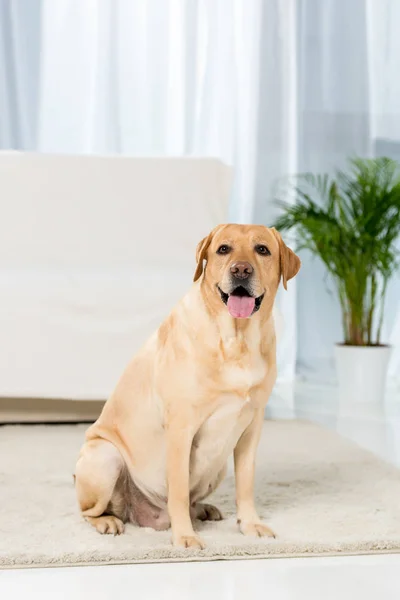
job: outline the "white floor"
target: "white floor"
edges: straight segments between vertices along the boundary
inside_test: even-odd
[[[248,600],[268,596],[276,600],[338,600],[368,600],[373,599],[392,600],[400,598],[400,555],[388,555],[294,559],[279,559],[220,562],[65,568],[13,570],[0,570],[0,598],[6,600],[25,598],[36,600],[72,599],[77,600],[133,598],[137,600],[198,600]],[[390,393],[379,411],[371,411],[360,405],[351,416],[345,416],[338,407],[334,388],[298,385],[294,394],[288,393],[274,398],[269,410],[270,416],[278,418],[297,418],[317,421],[347,437],[385,459],[400,466],[400,394]]]
[[[109,600],[249,600],[257,598],[270,598],[274,600],[377,600],[398,600],[400,596],[400,555],[343,558],[274,559],[259,561],[238,561],[206,563],[180,563],[156,565],[143,565],[20,570],[0,571],[0,597],[5,600],[23,599],[38,600]]]
[[[357,403],[350,407],[341,407],[336,388],[332,386],[314,385],[299,383],[294,388],[290,387],[286,389],[281,387],[275,392],[268,405],[267,416],[274,418],[292,418],[315,421],[328,428],[334,430],[384,459],[400,467],[400,391],[388,390],[385,400],[380,406],[372,407]]]

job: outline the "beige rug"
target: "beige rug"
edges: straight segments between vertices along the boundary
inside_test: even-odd
[[[247,538],[238,533],[234,513],[234,481],[232,475],[228,477],[212,499],[222,510],[227,519],[219,523],[197,524],[207,545],[207,550],[194,552],[177,550],[170,545],[170,532],[160,532],[128,526],[126,534],[119,537],[102,536],[81,519],[76,506],[72,477],[76,456],[83,439],[85,426],[5,426],[0,428],[0,566],[36,566],[222,559],[400,551],[400,472],[332,433],[317,426],[299,422],[266,422],[259,453],[257,479],[257,501],[261,515],[278,535],[276,540]]]

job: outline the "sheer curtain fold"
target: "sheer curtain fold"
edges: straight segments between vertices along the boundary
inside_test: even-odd
[[[342,0],[328,0],[322,3],[317,0],[300,0],[298,5],[300,17],[298,35],[299,59],[298,69],[299,89],[299,128],[298,161],[299,171],[328,172],[334,168],[343,166],[347,158],[355,155],[364,156],[388,155],[398,160],[400,156],[400,90],[395,73],[400,54],[400,39],[395,30],[395,18],[400,9],[398,0],[385,0],[379,3],[372,0],[356,0],[349,2]],[[298,372],[306,378],[321,381],[335,381],[333,347],[341,338],[340,312],[333,285],[326,277],[325,270],[319,262],[305,253],[303,257],[303,268],[298,289],[298,337],[301,342],[298,348]],[[400,365],[398,325],[396,335],[393,328],[396,321],[400,322],[399,301],[400,281],[396,273],[390,287],[385,315],[386,341],[395,345],[391,369],[392,378]]]
[[[59,147],[70,152],[105,152],[173,154],[193,153],[217,154],[232,162],[239,158],[241,166],[238,186],[242,195],[247,196],[237,211],[249,206],[246,218],[251,219],[251,212],[258,96],[260,20],[262,0],[253,0],[248,4],[242,0],[96,0],[82,2],[78,0],[42,1],[42,40],[43,50],[40,65],[39,149],[55,150]]]
[[[36,146],[38,101],[39,59],[41,48],[41,0],[33,0],[28,3],[19,0],[14,1],[3,1],[0,6],[0,147],[20,147],[32,149]]]
[[[279,179],[299,171],[329,171],[353,154],[371,156],[384,153],[400,159],[400,80],[397,76],[400,42],[396,26],[400,18],[399,0],[192,0],[4,0],[0,5],[0,147],[66,153],[112,153],[138,155],[217,155],[236,168],[230,217],[231,221],[270,223],[276,216],[275,196]],[[301,277],[290,283],[290,293],[279,294],[278,303],[285,321],[285,334],[279,346],[280,381],[292,382],[296,370],[304,377],[323,380],[333,379],[333,345],[340,337],[340,314],[334,295],[327,290],[323,266],[304,253]],[[385,326],[389,341],[396,345],[400,341],[399,280],[396,276],[390,289]],[[394,380],[400,371],[400,352],[395,348],[391,369]]]

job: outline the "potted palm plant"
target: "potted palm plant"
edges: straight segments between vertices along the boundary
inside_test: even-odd
[[[357,402],[367,402],[376,406],[384,397],[388,364],[390,356],[390,347],[382,342],[382,328],[386,293],[389,280],[398,266],[398,254],[395,244],[400,232],[400,169],[398,163],[388,158],[351,159],[346,169],[336,171],[332,176],[305,174],[296,176],[287,191],[292,194],[292,201],[277,201],[283,211],[274,226],[279,230],[295,230],[300,249],[307,249],[322,260],[335,286],[340,304],[342,316],[343,340],[336,347],[336,364],[341,401],[347,406],[353,406]]]

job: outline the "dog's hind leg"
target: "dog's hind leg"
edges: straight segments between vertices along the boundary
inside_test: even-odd
[[[203,521],[218,521],[223,519],[223,516],[221,512],[216,506],[206,503],[200,502],[213,493],[225,477],[227,468],[225,464],[224,466],[210,482],[206,482],[206,485],[200,486],[200,489],[195,491],[191,500],[191,516],[192,520],[197,519]]]
[[[102,534],[112,534],[116,535],[122,533],[124,529],[123,519],[123,511],[118,515],[108,510],[112,502],[114,491],[118,480],[125,466],[123,459],[117,448],[112,443],[99,438],[85,443],[77,463],[75,475],[75,482],[78,501],[84,518]]]
[[[191,516],[192,520],[197,519],[201,521],[219,521],[223,519],[221,511],[214,505],[205,503],[197,502],[191,509]]]

